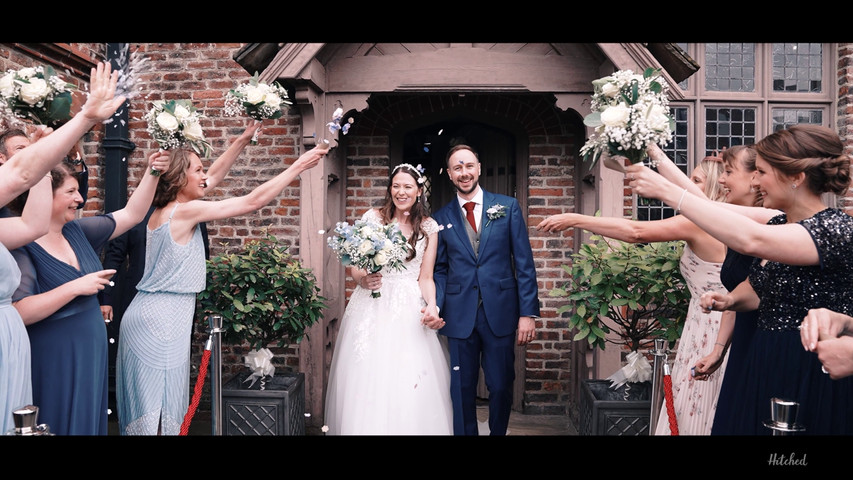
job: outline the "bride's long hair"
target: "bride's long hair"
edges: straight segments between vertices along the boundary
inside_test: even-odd
[[[424,205],[423,195],[424,193],[422,175],[414,166],[405,163],[396,166],[390,171],[385,201],[380,210],[383,222],[386,224],[392,221],[396,212],[396,208],[391,193],[391,189],[393,182],[393,177],[399,172],[405,173],[412,177],[418,187],[418,195],[415,203],[412,207],[409,213],[411,223],[413,227],[412,235],[408,238],[408,242],[411,247],[408,255],[407,260],[411,260],[416,254],[415,246],[417,242],[424,234],[421,223],[429,215]]]

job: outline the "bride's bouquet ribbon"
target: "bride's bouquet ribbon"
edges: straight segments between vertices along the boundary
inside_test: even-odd
[[[611,388],[615,389],[626,383],[644,382],[650,380],[652,375],[652,367],[645,356],[641,355],[636,351],[632,351],[627,356],[627,361],[626,365],[609,377],[607,378],[611,383]]]
[[[274,376],[275,367],[272,364],[273,353],[267,348],[263,348],[258,350],[254,350],[244,357],[244,365],[249,368],[252,373],[249,377],[244,380],[244,383],[249,381],[253,382],[249,386],[250,389],[257,380],[267,376]]]

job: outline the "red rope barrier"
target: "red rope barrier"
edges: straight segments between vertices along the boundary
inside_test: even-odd
[[[186,414],[180,431],[180,436],[187,436],[191,422],[199,403],[203,389],[204,381],[207,373],[209,360],[211,353],[209,349],[206,349],[203,354],[202,360],[193,396],[192,401]]]
[[[665,398],[669,422],[671,435],[675,436],[679,436],[677,421],[674,409],[674,404],[672,388],[672,381],[671,376],[668,372],[663,376],[665,394]]]

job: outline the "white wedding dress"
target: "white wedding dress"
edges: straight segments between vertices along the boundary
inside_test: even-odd
[[[448,354],[436,331],[421,324],[423,301],[417,280],[426,244],[426,236],[416,243],[416,257],[407,263],[404,271],[382,271],[381,297],[373,298],[370,290],[356,287],[345,310],[332,359],[326,396],[325,417],[328,435],[452,435],[452,408],[449,388],[450,378]],[[437,232],[439,227],[434,220],[428,219],[422,223],[426,234]],[[381,221],[373,208],[362,217]]]

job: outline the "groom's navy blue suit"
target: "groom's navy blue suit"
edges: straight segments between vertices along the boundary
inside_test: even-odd
[[[521,316],[538,317],[540,312],[535,268],[525,220],[517,201],[511,197],[484,191],[478,242],[472,243],[469,234],[476,236],[469,228],[459,201],[456,197],[432,216],[443,228],[439,233],[434,275],[438,307],[446,325],[439,331],[448,338],[451,373],[451,397],[453,402],[455,434],[477,435],[478,427],[476,413],[476,392],[481,359],[486,384],[489,390],[489,426],[492,434],[505,434],[512,404],[512,386],[514,379],[514,360],[515,334]],[[490,220],[487,209],[500,204],[507,215]]]

